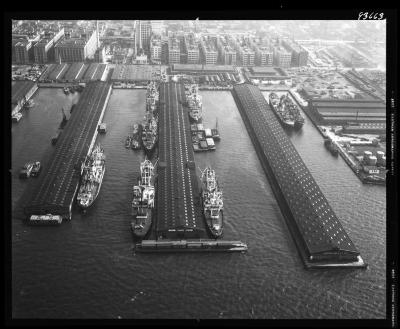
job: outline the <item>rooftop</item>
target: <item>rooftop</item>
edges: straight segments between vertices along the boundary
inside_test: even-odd
[[[36,82],[30,81],[13,81],[15,82],[12,86],[12,92],[11,103],[14,104],[18,103],[34,86]]]
[[[252,73],[257,74],[255,75],[271,76],[288,76],[286,72],[280,68],[275,67],[255,66],[250,69]]]
[[[57,47],[69,47],[74,46],[78,47],[85,46],[86,44],[86,40],[81,38],[73,38],[69,39],[65,39],[60,41],[56,46]]]

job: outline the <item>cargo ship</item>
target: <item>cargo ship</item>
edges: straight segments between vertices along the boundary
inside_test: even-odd
[[[300,112],[297,105],[291,99],[288,94],[285,94],[280,97],[275,93],[271,92],[269,96],[269,103],[274,112],[283,125],[287,127],[299,129],[303,126],[305,121]]]
[[[147,86],[146,99],[146,111],[150,112],[152,115],[156,115],[158,107],[159,98],[159,94],[156,82],[155,81],[151,81]]]
[[[99,193],[104,175],[105,169],[105,155],[103,149],[97,144],[89,157],[87,157],[82,166],[81,182],[78,193],[77,198],[78,205],[82,208],[85,209],[91,206],[96,199]]]
[[[132,149],[136,150],[141,148],[140,139],[140,137],[142,133],[142,126],[138,124],[134,124],[133,128],[131,144]]]
[[[149,231],[152,223],[152,214],[154,206],[155,193],[154,184],[154,166],[149,160],[145,159],[146,160],[140,164],[140,175],[138,178],[138,184],[133,187],[132,214],[131,227],[133,234],[136,238],[144,238]]]
[[[222,191],[219,186],[215,175],[215,171],[208,167],[201,174],[202,187],[201,196],[204,217],[209,231],[214,238],[217,238],[221,236],[223,231],[223,198]]]
[[[202,117],[202,99],[199,93],[198,92],[198,85],[194,84],[189,87],[186,97],[187,105],[189,109],[189,115],[190,119],[196,123],[200,122]]]
[[[157,141],[158,131],[158,126],[156,118],[149,113],[146,116],[146,120],[143,126],[142,133],[142,143],[145,150],[145,151],[150,152],[154,149],[155,146]]]

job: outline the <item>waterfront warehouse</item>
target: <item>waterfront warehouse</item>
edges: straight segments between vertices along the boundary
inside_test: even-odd
[[[12,116],[13,115],[20,111],[25,102],[30,99],[35,92],[38,88],[37,84],[35,82],[31,81],[16,81],[12,83],[11,111]]]
[[[233,94],[268,178],[289,228],[295,240],[306,267],[361,267],[366,266],[358,251],[349,237],[296,150],[277,120],[264,97],[257,87],[247,84],[234,86]]]

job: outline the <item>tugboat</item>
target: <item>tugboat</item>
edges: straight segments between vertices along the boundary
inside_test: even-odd
[[[63,91],[67,96],[70,92],[70,91],[68,87],[64,87],[63,90]]]
[[[82,166],[81,182],[77,197],[78,204],[81,208],[85,209],[91,206],[97,197],[99,193],[104,175],[105,169],[105,157],[103,149],[97,144],[90,156],[86,159]]]
[[[333,143],[331,139],[327,138],[324,140],[324,144],[325,146],[331,153],[333,155],[336,157],[337,157],[339,152],[337,146]]]
[[[216,118],[216,124],[215,128],[211,129],[212,134],[212,138],[217,141],[220,140],[220,137],[218,129],[218,121]]]
[[[31,162],[29,162],[25,164],[21,170],[19,176],[21,178],[29,178],[31,174],[34,164]]]
[[[154,165],[149,160],[145,159],[146,160],[140,164],[140,175],[138,178],[138,184],[133,187],[132,214],[131,227],[133,234],[136,238],[144,238],[149,231],[152,223],[152,210],[154,207],[155,192],[154,185]]]
[[[131,145],[132,149],[137,150],[141,148],[140,141],[140,137],[142,133],[142,126],[138,124],[134,124],[133,128],[132,139]]]
[[[202,185],[201,198],[203,207],[203,211],[206,223],[210,233],[214,238],[218,238],[222,236],[223,230],[223,196],[222,191],[219,186],[215,175],[215,171],[208,167],[202,172],[201,177]]]
[[[155,81],[151,81],[147,86],[146,101],[146,111],[152,114],[152,115],[156,115],[157,113],[158,104],[159,100],[159,93],[157,87],[157,85]]]
[[[125,146],[126,148],[130,148],[131,147],[132,137],[129,135],[128,135],[125,142]]]
[[[199,93],[198,92],[198,85],[194,84],[189,87],[189,89],[186,98],[186,104],[188,105],[189,109],[189,116],[194,123],[198,123],[201,121],[202,113],[202,99]]]
[[[31,176],[34,177],[38,176],[40,174],[41,168],[41,163],[38,161],[37,161],[33,163],[32,171],[31,172]]]
[[[158,128],[157,120],[152,116],[147,115],[147,119],[144,125],[142,132],[142,140],[143,146],[146,152],[151,152],[154,148],[156,144],[157,140],[157,126]]]

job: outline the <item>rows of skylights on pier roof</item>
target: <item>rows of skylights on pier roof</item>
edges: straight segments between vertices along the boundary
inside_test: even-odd
[[[264,152],[270,160],[270,164],[274,168],[282,166],[282,170],[274,170],[278,178],[278,182],[285,194],[295,219],[306,236],[306,244],[316,246],[311,249],[316,251],[324,250],[333,243],[339,246],[342,244],[344,248],[353,249],[354,247],[350,239],[344,231],[329,205],[292,144],[281,128],[277,126],[277,122],[276,118],[271,116],[272,112],[266,114],[261,111],[265,108],[265,98],[260,98],[261,93],[250,87],[250,94],[259,101],[254,102],[248,92],[245,91],[243,87],[237,89],[241,97],[240,100],[252,124],[260,144],[264,146]],[[278,136],[279,145],[284,145],[284,150],[277,146],[276,139],[277,134]],[[297,175],[301,172],[300,179],[300,185]],[[270,127],[273,133],[266,127]],[[299,199],[303,201],[298,202]]]

